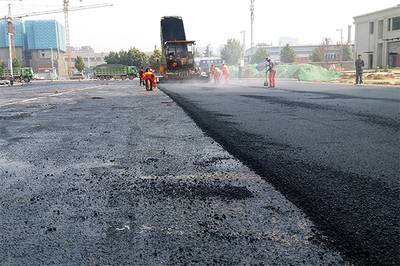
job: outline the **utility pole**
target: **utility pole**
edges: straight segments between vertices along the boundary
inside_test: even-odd
[[[54,48],[50,47],[51,53],[51,67],[52,65],[51,74],[51,80],[55,79],[54,78],[54,62],[53,49]]]
[[[251,56],[253,55],[254,39],[254,4],[255,0],[250,0],[251,2],[251,10],[250,8],[251,14]]]
[[[210,73],[211,71],[211,67],[210,52],[210,46],[212,44],[207,45],[208,56],[208,60],[209,70],[208,72]]]
[[[243,61],[245,57],[245,35],[246,31],[244,30],[239,33],[243,33]]]
[[[335,31],[339,31],[341,32],[340,47],[339,60],[342,61],[343,45],[343,29],[338,29]]]

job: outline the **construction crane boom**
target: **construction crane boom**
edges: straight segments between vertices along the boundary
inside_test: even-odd
[[[48,14],[59,13],[64,11],[64,9],[55,9],[57,10],[53,10],[34,12],[25,14],[15,15],[11,16],[14,18],[22,18],[30,16],[46,15]],[[95,4],[97,5],[92,5],[76,7],[72,7],[68,8],[68,11],[75,11],[102,7],[113,6],[112,4]],[[7,18],[1,18],[0,20],[9,19]]]
[[[35,12],[24,14],[15,15],[11,15],[11,4],[9,4],[9,11],[7,17],[0,18],[0,20],[7,20],[9,21],[7,26],[8,30],[11,35],[12,57],[13,59],[15,56],[14,33],[14,26],[12,22],[12,18],[23,18],[31,16],[46,15],[55,13],[64,12],[65,21],[66,43],[67,48],[68,68],[68,74],[71,75],[72,73],[71,50],[70,43],[69,28],[68,11],[75,11],[103,7],[112,6],[114,5],[108,3],[92,5],[85,6],[73,7],[69,8],[68,5],[69,0],[63,0],[63,9]]]

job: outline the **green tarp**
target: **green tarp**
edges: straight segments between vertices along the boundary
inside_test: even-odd
[[[342,74],[332,71],[330,71],[322,67],[309,64],[295,64],[291,65],[278,65],[277,67],[276,78],[284,78],[291,79],[295,78],[301,81],[325,81],[334,80],[340,77]],[[260,72],[256,68],[257,64],[252,65],[247,65],[242,68],[242,78],[265,78],[265,70]],[[238,68],[233,66],[229,67],[230,77],[238,77]]]

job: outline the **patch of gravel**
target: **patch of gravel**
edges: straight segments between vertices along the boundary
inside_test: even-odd
[[[200,130],[170,98],[160,91],[146,92],[143,88],[128,82],[112,82],[76,93],[69,93],[27,104],[18,104],[1,107],[0,132],[0,265],[348,265],[337,252],[328,249],[315,238],[316,232],[312,224],[302,212],[271,186],[233,157]]]

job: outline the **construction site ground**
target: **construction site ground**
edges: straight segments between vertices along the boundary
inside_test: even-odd
[[[396,69],[392,69],[387,72],[383,72],[374,70],[363,70],[363,84],[368,85],[381,85],[400,86],[400,68]],[[335,80],[329,81],[327,82],[331,83],[337,83],[354,84],[356,79],[356,74],[355,69],[351,71],[343,71],[341,77]]]

